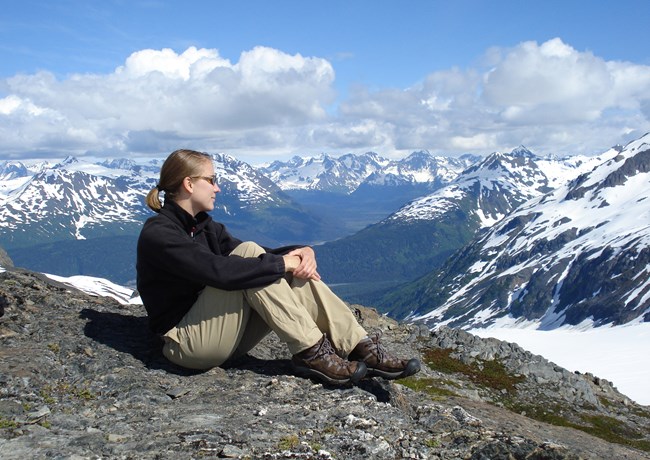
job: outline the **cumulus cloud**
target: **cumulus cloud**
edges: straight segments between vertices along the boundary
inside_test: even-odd
[[[270,155],[319,152],[338,153],[373,150],[391,157],[422,148],[444,154],[506,150],[522,144],[540,153],[593,153],[650,129],[650,66],[604,59],[586,51],[578,51],[558,38],[543,43],[523,42],[509,49],[487,49],[481,67],[433,72],[409,88],[385,88],[373,91],[363,87],[350,88],[347,99],[335,105],[333,64],[322,58],[291,55],[272,48],[258,47],[243,52],[235,64],[219,55],[218,50],[189,48],[180,54],[171,49],[141,50],[127,57],[122,65],[109,74],[75,74],[61,79],[46,71],[28,75],[16,75],[0,82],[0,150],[9,155],[25,152],[61,153],[162,154],[184,145],[211,151]]]
[[[612,143],[623,142],[632,136],[641,134],[649,129],[650,85],[650,67],[627,62],[607,61],[588,52],[580,52],[558,38],[543,43],[525,42],[509,49],[489,49],[484,60],[490,64],[486,69],[454,69],[431,73],[418,84],[404,90],[359,91],[341,106],[342,122],[355,123],[361,119],[371,119],[382,129],[389,125],[391,133],[390,144],[382,147],[405,151],[421,148],[442,152],[485,152],[508,149],[523,144],[546,153],[594,153],[605,149]]]
[[[60,80],[47,71],[29,75],[17,75],[4,81],[7,95],[0,99],[0,115],[4,120],[0,128],[1,148],[6,151],[47,149],[53,137],[58,138],[58,145],[69,147],[70,151],[122,149],[125,153],[147,151],[165,144],[165,138],[202,143],[211,138],[235,137],[247,143],[243,132],[289,125],[298,127],[326,118],[325,107],[333,101],[334,70],[329,62],[324,59],[285,54],[277,50],[260,47],[242,53],[239,62],[232,64],[215,50],[191,48],[178,54],[171,49],[138,51],[127,58],[124,64],[108,75],[78,74]],[[153,140],[159,132],[162,140],[146,144],[145,139]]]

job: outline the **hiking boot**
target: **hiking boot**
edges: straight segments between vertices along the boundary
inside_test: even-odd
[[[403,378],[414,374],[420,371],[420,363],[418,359],[414,358],[409,360],[405,359],[401,359],[391,356],[380,342],[381,332],[360,341],[348,357],[350,361],[355,360],[366,363],[368,371],[368,376],[379,376],[389,380]]]
[[[305,350],[294,355],[291,361],[296,374],[303,377],[313,377],[328,384],[339,385],[358,382],[365,376],[367,369],[365,363],[354,361],[349,361],[338,356],[327,338],[324,334],[323,338],[313,346]]]

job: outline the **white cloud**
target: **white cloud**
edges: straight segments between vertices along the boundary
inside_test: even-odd
[[[136,52],[127,58],[125,65],[116,69],[116,74],[125,76],[130,79],[135,79],[146,76],[151,73],[158,72],[168,78],[175,79],[179,78],[186,82],[192,77],[201,78],[216,68],[221,67],[231,68],[232,66],[229,61],[221,58],[216,50],[206,49],[198,49],[191,47],[179,55],[170,49],[157,50],[147,49]]]
[[[580,52],[556,38],[541,44],[526,41],[510,49],[489,49],[483,61],[490,64],[487,69],[452,69],[429,74],[421,83],[405,90],[358,91],[341,106],[342,123],[351,123],[359,119],[373,119],[382,130],[389,126],[392,131],[391,144],[382,147],[405,151],[424,148],[443,153],[469,151],[485,153],[495,150],[505,150],[522,144],[544,153],[592,153],[602,151],[617,142],[623,142],[650,129],[650,67],[627,62],[607,61],[588,52]]]
[[[242,147],[247,147],[244,132],[286,126],[297,127],[326,118],[324,107],[333,101],[334,69],[325,59],[289,55],[273,49],[258,47],[241,54],[240,62],[233,64],[220,57],[216,50],[198,49],[191,47],[179,55],[171,49],[137,51],[127,58],[124,64],[108,75],[76,74],[61,80],[47,71],[29,75],[17,75],[4,81],[8,93],[0,102],[0,117],[5,118],[0,125],[0,149],[7,151],[48,149],[45,139],[57,136],[56,150],[68,143],[70,151],[122,149],[125,153],[169,146],[170,142],[207,146],[211,139],[235,138],[243,142]],[[162,141],[152,142],[148,148],[143,139],[153,140],[159,132]]]
[[[109,74],[75,74],[61,79],[46,71],[28,75],[17,75],[0,82],[0,151],[8,155],[24,152],[65,153],[153,153],[161,155],[180,146],[252,156],[318,152],[339,153],[373,150],[388,156],[405,154],[421,148],[444,154],[506,150],[522,144],[540,153],[591,153],[600,151],[650,129],[650,66],[604,59],[575,49],[558,38],[543,43],[525,42],[509,49],[488,49],[484,57],[485,68],[451,69],[431,73],[410,88],[384,88],[374,92],[362,87],[350,88],[349,95],[333,109],[335,72],[331,63],[322,58],[293,55],[262,46],[243,52],[235,64],[220,56],[218,50],[190,48],[179,54],[172,49],[141,50],[127,57],[124,63]]]
[[[556,38],[540,45],[534,42],[523,43],[507,53],[495,68],[486,75],[483,94],[486,102],[500,111],[501,116],[507,121],[530,123],[557,123],[590,122],[598,119],[604,110],[611,107],[628,105],[630,85],[638,89],[640,84],[650,90],[650,68],[618,63],[609,63],[588,53],[580,53]],[[646,74],[646,81],[640,80],[629,85],[622,81],[619,74],[635,68]]]

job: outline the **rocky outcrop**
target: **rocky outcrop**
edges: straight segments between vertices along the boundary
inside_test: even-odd
[[[30,272],[12,269],[0,274],[0,301],[6,312],[0,319],[0,459],[48,458],[219,458],[392,459],[396,458],[467,459],[507,459],[650,458],[650,412],[617,392],[611,383],[592,376],[571,373],[510,343],[480,338],[447,327],[431,333],[424,325],[400,324],[363,307],[351,306],[367,330],[382,330],[385,343],[398,354],[419,356],[426,364],[418,375],[393,383],[371,378],[354,387],[332,388],[292,375],[286,347],[270,334],[251,354],[226,369],[217,368],[206,372],[191,372],[172,365],[161,356],[159,339],[149,333],[142,306],[120,304],[109,298],[93,297]]]

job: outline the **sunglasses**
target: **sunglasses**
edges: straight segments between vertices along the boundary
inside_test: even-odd
[[[217,184],[217,175],[215,174],[212,176],[191,176],[192,179],[198,178],[199,179],[203,179],[210,183],[213,186]]]

